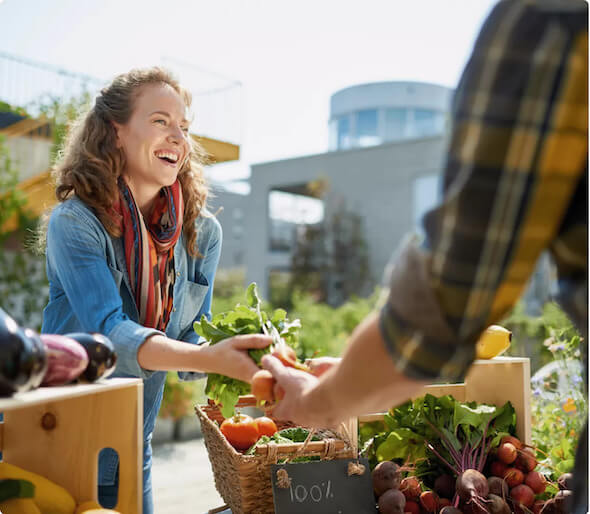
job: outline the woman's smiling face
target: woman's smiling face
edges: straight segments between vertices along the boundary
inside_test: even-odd
[[[115,124],[119,148],[123,149],[126,161],[125,169],[123,173],[134,193],[141,190],[145,195],[148,191],[155,195],[162,187],[173,185],[190,151],[188,128],[189,124],[186,118],[187,108],[181,96],[168,84],[151,84],[142,87],[135,99],[132,115],[126,124]]]

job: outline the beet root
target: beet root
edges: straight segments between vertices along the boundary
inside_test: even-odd
[[[486,504],[488,509],[491,514],[512,514],[509,506],[505,500],[499,496],[490,493],[488,496],[489,503]]]
[[[455,481],[452,476],[446,474],[438,476],[435,480],[433,489],[439,496],[447,498],[452,498],[455,493]]]
[[[559,489],[562,490],[572,490],[573,488],[573,474],[571,473],[564,473],[559,477],[557,481]]]
[[[515,505],[524,506],[529,508],[533,505],[535,498],[533,490],[528,486],[524,484],[520,484],[512,489],[511,488],[510,495]]]
[[[440,510],[439,514],[462,514],[462,511],[453,506],[445,506]]]
[[[474,469],[468,469],[457,477],[456,484],[456,492],[465,505],[469,507],[476,512],[480,511],[485,513],[486,509],[487,498],[489,491],[489,487],[486,477],[481,473]]]
[[[398,465],[391,461],[382,461],[374,469],[372,473],[373,488],[377,497],[379,497],[389,489],[398,489],[401,482],[401,477]]]
[[[397,489],[388,489],[378,498],[378,505],[380,514],[404,514],[406,502],[405,496]]]
[[[489,493],[493,494],[502,498],[505,499],[509,496],[509,488],[505,481],[501,478],[496,476],[492,476],[487,478],[489,490]]]

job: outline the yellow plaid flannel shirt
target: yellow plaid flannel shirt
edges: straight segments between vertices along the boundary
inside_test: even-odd
[[[391,264],[389,299],[380,312],[380,329],[396,365],[406,376],[455,382],[463,378],[474,358],[476,341],[483,330],[504,316],[520,297],[542,251],[548,249],[556,262],[567,308],[585,331],[587,322],[588,110],[588,6],[583,0],[509,0],[498,3],[484,24],[454,97],[452,130],[444,174],[444,194],[441,203],[423,218],[426,237],[422,246],[412,240],[404,243]]]

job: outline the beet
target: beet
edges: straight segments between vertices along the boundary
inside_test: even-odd
[[[572,509],[573,505],[573,492],[570,490],[560,490],[556,495],[553,500],[558,508],[562,512],[566,513],[570,513]]]
[[[401,482],[401,476],[398,465],[391,461],[382,461],[374,469],[372,473],[373,488],[377,497],[379,497],[389,489],[398,489]],[[404,498],[404,504],[405,502],[405,496]]]
[[[456,491],[459,496],[464,502],[468,502],[474,497],[488,497],[489,489],[486,477],[475,469],[468,469],[458,476],[456,482]]]
[[[516,505],[523,505],[528,508],[532,507],[535,499],[534,493],[532,489],[528,486],[524,484],[520,484],[515,487],[510,491],[510,495]]]
[[[445,506],[440,510],[439,514],[462,514],[462,511],[453,506]]]
[[[532,508],[533,514],[540,514],[541,511],[545,503],[545,501],[543,500],[538,500],[536,501],[535,501]]]
[[[440,496],[448,498],[452,498],[455,493],[455,479],[451,476],[447,474],[443,474],[436,478],[434,485],[434,491]]]
[[[572,490],[573,488],[573,474],[571,473],[564,473],[558,478],[557,483],[560,490]]]
[[[499,496],[494,494],[489,494],[488,497],[489,503],[486,503],[487,508],[491,514],[512,514],[509,506],[505,500]]]
[[[378,505],[380,514],[404,514],[406,502],[405,496],[397,489],[389,489],[379,496]]]
[[[408,476],[401,481],[399,488],[399,490],[403,493],[407,500],[418,499],[422,491],[421,487],[420,482],[417,477],[413,476]]]
[[[489,490],[490,493],[498,496],[504,499],[508,498],[509,492],[509,488],[505,481],[501,478],[496,476],[492,476],[487,478]]]

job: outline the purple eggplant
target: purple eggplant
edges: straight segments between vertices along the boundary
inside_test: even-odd
[[[41,339],[45,346],[47,352],[49,363],[47,372],[43,380],[42,385],[54,386],[59,385],[63,385],[76,379],[83,373],[87,366],[89,361],[88,356],[83,346],[76,341],[68,337],[62,335],[50,334],[41,334]]]
[[[43,344],[38,334],[31,329],[22,329],[13,318],[0,308],[0,396],[10,396],[14,393],[31,390],[39,386],[46,372],[48,364],[48,358]]]
[[[87,368],[78,379],[80,382],[93,382],[101,378],[105,378],[109,376],[114,372],[117,358],[113,344],[110,339],[103,335],[98,333],[72,333],[67,335],[67,337],[74,339],[84,347],[88,355],[89,361]]]

